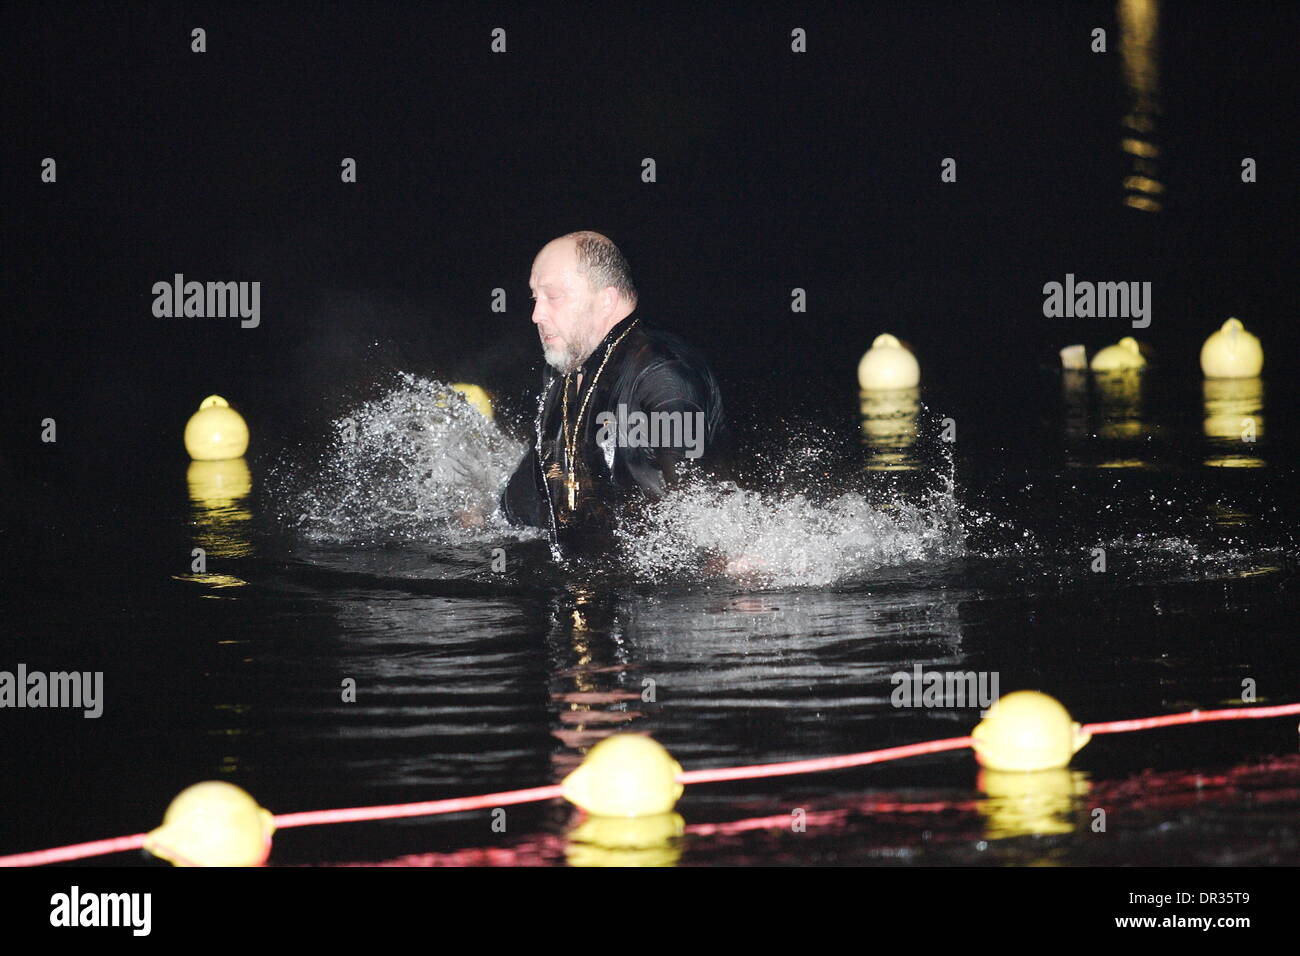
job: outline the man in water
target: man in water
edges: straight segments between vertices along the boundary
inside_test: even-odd
[[[651,326],[635,313],[638,298],[626,261],[614,242],[599,233],[584,231],[562,236],[543,247],[534,261],[529,282],[535,303],[533,314],[547,366],[537,414],[535,440],[501,494],[501,508],[509,522],[548,528],[553,545],[572,551],[607,545],[620,510],[663,495],[689,465],[711,465],[719,460],[725,425],[717,380],[700,354],[675,334]]]

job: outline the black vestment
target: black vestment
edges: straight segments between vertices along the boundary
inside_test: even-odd
[[[566,377],[546,366],[533,444],[511,477],[501,497],[502,512],[511,523],[547,528],[563,551],[585,551],[607,545],[620,513],[631,504],[662,496],[686,468],[698,467],[716,474],[725,452],[725,420],[718,382],[701,354],[675,334],[644,323],[634,313],[615,325],[582,365],[568,377],[570,430],[587,400],[575,438],[574,473],[577,485],[573,509],[569,509],[568,466],[561,418]],[[640,412],[642,424],[661,426],[641,436],[627,422],[636,422]],[[692,434],[686,431],[686,416],[692,416]],[[659,448],[642,441],[658,437]],[[606,351],[617,342],[607,360]]]

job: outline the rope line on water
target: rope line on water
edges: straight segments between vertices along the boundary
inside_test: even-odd
[[[758,778],[827,771],[901,759],[908,757],[969,747],[973,741],[970,736],[931,741],[848,755],[730,768],[715,768],[684,772],[676,778],[684,784]]]
[[[404,804],[302,812],[274,816],[277,829],[332,823],[351,822],[456,813],[505,805],[542,801],[562,796],[562,788],[559,784],[549,786],[490,794]]]
[[[273,817],[277,829],[314,825],[457,813],[506,805],[543,801],[563,796],[560,784],[514,791],[412,803],[290,813]],[[683,772],[676,778],[683,784],[739,780],[837,770],[970,747],[973,738],[966,736],[922,742],[846,755],[728,768],[713,768]],[[1300,714],[1300,703],[1246,709],[1196,710],[1183,713],[1082,725],[1082,730],[1091,734],[1122,733],[1171,726],[1235,719],[1261,719]],[[37,866],[141,849],[147,835],[143,833],[0,857],[0,866],[11,867]]]
[[[147,834],[142,833],[133,835],[106,839],[43,850],[0,857],[0,866],[17,867],[36,866],[106,855],[138,849],[143,846]]]
[[[1094,734],[1117,733],[1202,722],[1236,719],[1267,718],[1300,714],[1300,703],[1245,709],[1224,709],[1208,711],[1196,710],[1179,714],[1121,720],[1083,725],[1082,730]]]

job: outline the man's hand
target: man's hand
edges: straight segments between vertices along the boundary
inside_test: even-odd
[[[456,520],[461,528],[469,530],[482,528],[486,523],[486,517],[482,509],[475,506],[457,513]]]
[[[743,555],[733,556],[722,553],[715,553],[706,563],[703,570],[707,577],[725,577],[742,584],[756,583],[767,569],[767,562],[758,557]]]
[[[467,505],[455,514],[455,521],[462,529],[480,529],[486,524],[495,488],[495,482],[487,466],[474,461],[468,457],[460,457],[450,454],[445,459],[446,471],[457,491],[462,492]]]

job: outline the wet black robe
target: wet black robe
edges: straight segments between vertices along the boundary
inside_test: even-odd
[[[549,529],[553,542],[568,554],[606,547],[620,514],[636,503],[659,497],[688,470],[698,468],[718,475],[725,455],[725,420],[718,382],[701,354],[678,336],[648,324],[634,314],[617,324],[569,380],[569,420],[571,428],[612,343],[619,342],[596,380],[576,440],[576,508],[568,508],[567,469],[561,423],[565,377],[547,366],[537,419],[535,440],[509,481],[501,497],[502,512],[510,522]],[[664,447],[636,447],[636,434],[601,421],[601,412],[618,416],[622,404],[625,416],[637,411],[646,414],[679,412],[682,416],[702,414],[691,421],[697,446],[681,448],[685,441],[670,442]],[[659,438],[685,439],[685,432]],[[582,388],[577,387],[578,371],[582,372]],[[687,457],[697,449],[702,453],[696,458]]]

